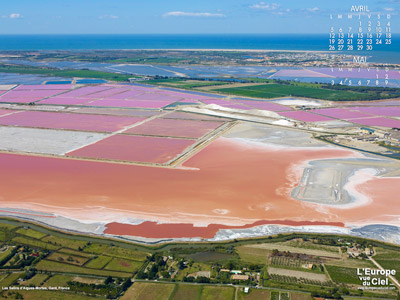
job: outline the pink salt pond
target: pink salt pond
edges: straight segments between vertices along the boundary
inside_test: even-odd
[[[328,121],[333,119],[331,118],[315,114],[310,113],[305,111],[289,111],[285,112],[279,112],[280,115],[293,119],[305,122],[313,122]]]
[[[346,119],[344,120],[351,119],[360,118],[371,117],[371,115],[367,113],[361,112],[356,110],[341,108],[330,108],[326,109],[318,109],[311,111],[314,113],[323,115],[339,119]]]
[[[32,111],[25,111],[18,113],[4,116],[0,118],[0,124],[13,126],[32,127],[46,128],[61,129],[78,130],[100,132],[112,132],[120,130],[135,123],[143,120],[144,118],[118,116],[96,115],[83,114],[63,113],[50,112]]]
[[[139,162],[166,163],[184,151],[188,147],[196,141],[185,139],[168,138],[158,137],[150,137],[127,135],[114,135],[96,143],[71,152],[66,155],[71,156],[89,158],[114,160],[121,161]]]
[[[149,135],[177,137],[198,138],[204,135],[220,126],[223,122],[207,121],[184,120],[172,119],[154,119],[138,126],[131,128],[123,133]]]
[[[375,126],[393,128],[400,128],[400,120],[396,120],[387,118],[379,117],[371,117],[373,118],[368,118],[349,120],[349,121],[363,125],[370,126]]]

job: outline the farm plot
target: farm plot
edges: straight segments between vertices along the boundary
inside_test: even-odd
[[[179,284],[173,298],[173,300],[180,300],[195,299],[199,299],[201,291],[201,287],[197,285],[189,285]]]
[[[302,278],[314,281],[318,281],[323,282],[328,280],[325,274],[320,274],[308,272],[293,270],[278,268],[272,267],[268,267],[268,273],[271,275],[278,275],[282,276],[291,277]]]
[[[69,255],[55,252],[51,254],[46,258],[50,260],[62,262],[74,265],[82,266],[84,264],[88,261],[88,258],[81,257],[77,256]]]
[[[133,272],[137,271],[141,267],[143,263],[141,262],[134,261],[120,258],[113,258],[105,267],[104,269],[107,270],[119,271],[124,272]]]
[[[230,287],[224,287],[208,286],[204,286],[202,292],[201,296],[201,300],[221,300],[232,299],[234,294],[234,288]]]
[[[101,269],[111,261],[112,257],[106,256],[102,256],[102,255],[100,256],[95,258],[86,264],[85,267],[99,269]]]
[[[119,300],[168,300],[175,287],[175,284],[171,284],[149,283],[135,282],[125,293]]]

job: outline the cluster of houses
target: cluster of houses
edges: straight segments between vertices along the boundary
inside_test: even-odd
[[[372,256],[373,254],[374,253],[372,248],[367,248],[363,249],[356,246],[351,247],[347,248],[347,255],[352,258],[357,258],[363,255],[363,254],[368,256]]]
[[[243,273],[241,270],[237,270],[221,269],[220,272],[227,272],[231,274],[231,279],[233,280],[246,281],[250,279],[250,280],[254,281],[259,282],[260,278],[260,273],[254,272],[247,272]]]
[[[395,143],[399,144],[400,142],[400,128],[393,128],[388,131],[373,129],[366,127],[362,127],[360,128],[360,132],[364,137],[369,135],[372,139],[376,140],[375,139],[379,138]]]

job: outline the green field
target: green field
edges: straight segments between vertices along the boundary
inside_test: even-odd
[[[280,300],[280,292],[278,291],[271,291],[270,299],[273,300]]]
[[[104,244],[95,243],[91,243],[83,249],[84,252],[96,254],[103,254],[103,253],[105,250],[111,248],[108,245]]]
[[[55,236],[49,236],[44,238],[43,237],[42,241],[62,247],[66,247],[72,249],[77,250],[86,246],[87,242],[79,240],[70,239],[66,239]]]
[[[93,259],[86,264],[85,267],[98,269],[102,269],[105,265],[111,261],[112,257],[106,256],[104,256],[100,255],[100,256]]]
[[[36,240],[22,236],[20,236],[12,239],[14,242],[23,244],[28,245],[33,247],[37,247],[49,250],[57,250],[61,247],[51,244],[47,243],[42,241]]]
[[[74,276],[64,275],[54,275],[47,280],[44,285],[48,287],[49,286],[59,286],[63,287],[67,286],[67,282],[73,280]]]
[[[18,293],[22,295],[24,300],[78,300],[86,300],[105,299],[107,299],[103,297],[99,298],[100,297],[92,297],[84,295],[68,292],[46,291],[39,291],[33,290],[35,291],[18,291]],[[14,298],[9,298],[12,299],[16,299]]]
[[[400,281],[400,256],[398,252],[386,249],[379,248],[375,248],[377,254],[373,257],[378,264],[379,264],[385,269],[395,269],[396,273],[395,278]]]
[[[361,92],[350,90],[342,90],[325,88],[321,85],[304,83],[299,83],[283,84],[273,83],[271,84],[226,88],[219,89],[217,88],[213,90],[221,93],[247,97],[262,98],[267,98],[265,99],[292,96],[298,97],[313,98],[320,99],[341,101],[360,100],[368,100],[386,98],[395,98],[397,94],[390,95],[383,92]]]
[[[199,299],[201,292],[201,286],[195,285],[189,285],[179,284],[174,294],[173,300],[180,300],[195,299]]]
[[[0,65],[0,72],[5,73],[31,74],[52,76],[67,77],[90,78],[102,79],[106,80],[117,81],[129,81],[129,78],[137,77],[132,75],[102,72],[103,71],[81,70],[71,70],[67,69],[63,70],[57,69],[45,68],[26,66],[18,66]]]
[[[144,264],[141,262],[135,261],[119,258],[114,258],[105,266],[104,270],[109,270],[125,272],[133,272],[140,269],[140,267]]]
[[[5,251],[0,253],[0,260],[4,259],[5,258],[13,251],[14,247],[7,247],[9,248]]]
[[[338,283],[344,283],[360,285],[361,283],[357,275],[357,269],[355,268],[350,268],[327,265],[326,264],[326,268],[332,280]]]
[[[293,240],[281,243],[276,243],[279,244],[294,247],[296,247],[306,249],[315,250],[328,251],[336,254],[339,253],[340,248],[336,246],[331,246],[318,244],[311,242],[307,241],[303,241],[299,239],[295,239]]]
[[[309,294],[302,293],[298,293],[292,292],[290,295],[291,300],[311,300],[311,295]]]
[[[47,235],[43,233],[32,229],[19,228],[16,232],[23,235],[37,239],[40,239],[46,236]]]
[[[1,292],[1,287],[6,287],[10,286],[15,283],[18,278],[22,277],[24,273],[10,273],[9,275],[0,281],[0,290]]]
[[[50,276],[46,274],[42,274],[38,273],[31,278],[25,281],[20,283],[21,285],[30,286],[28,285],[36,286],[40,286],[40,284],[44,282],[44,281]]]
[[[245,262],[259,264],[265,264],[267,261],[267,257],[271,252],[271,251],[267,249],[257,248],[246,246],[238,246],[240,247],[236,247],[236,250],[239,255],[241,260]]]
[[[83,257],[91,258],[95,255],[88,253],[86,253],[82,251],[79,251],[71,249],[66,248],[62,248],[57,252],[68,254],[70,254]]]
[[[70,264],[82,266],[84,264],[88,261],[88,258],[66,254],[55,252],[53,253],[52,253],[46,258],[50,260],[62,262]]]
[[[230,83],[228,82],[221,81],[193,80],[180,80],[168,79],[164,80],[160,79],[158,79],[153,80],[144,81],[141,83],[154,84],[166,86],[184,89],[193,89],[201,87],[214,86],[224,85]]]
[[[18,227],[19,226],[5,223],[0,223],[0,229],[5,229],[12,230]]]
[[[163,284],[151,283],[135,282],[125,293],[119,300],[168,300],[175,287],[175,284]]]
[[[233,300],[235,291],[233,287],[228,287],[208,286],[208,285],[203,287],[201,296],[201,300]]]
[[[149,253],[141,252],[134,250],[115,246],[111,246],[113,247],[106,248],[106,254],[111,256],[129,259],[132,260],[141,261],[145,261],[147,256],[149,255]]]
[[[238,300],[269,300],[270,298],[270,292],[271,291],[262,289],[263,290],[255,289],[250,289],[248,294],[244,293],[243,288],[240,288],[240,290],[238,293]]]
[[[230,260],[235,257],[231,254],[215,252],[216,251],[209,251],[205,252],[198,252],[186,255],[184,256],[188,259],[190,259],[198,262],[207,263],[218,262],[222,263],[226,261]]]
[[[35,266],[38,270],[58,272],[69,273],[83,274],[105,276],[125,277],[129,277],[133,274],[129,273],[112,271],[107,271],[91,269],[83,267],[76,266],[63,263],[46,260],[42,260]]]

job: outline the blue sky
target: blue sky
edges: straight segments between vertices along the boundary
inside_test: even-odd
[[[351,3],[347,0],[285,0],[281,1],[233,0],[188,0],[184,1],[171,0],[21,0],[2,1],[0,12],[0,34],[80,34],[95,33],[101,34],[184,33],[327,33],[330,25],[329,14],[346,13],[352,4],[360,4],[367,5],[372,12],[392,13],[392,32],[400,32],[400,24],[397,23],[400,0],[373,0],[355,1]]]

